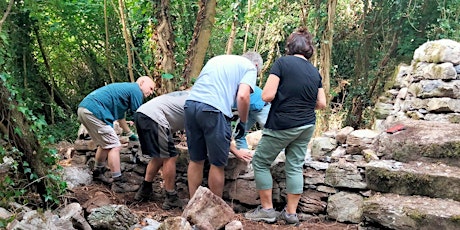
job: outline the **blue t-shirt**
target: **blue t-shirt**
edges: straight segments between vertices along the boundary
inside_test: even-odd
[[[266,104],[265,101],[262,100],[262,90],[260,87],[256,86],[252,89],[254,90],[252,94],[250,96],[250,111],[259,111],[264,108],[265,104]]]
[[[274,130],[283,130],[302,126],[310,124],[315,124],[316,118],[315,108],[318,94],[318,89],[322,87],[322,79],[317,69],[309,61],[299,57],[289,55],[277,59],[271,69],[269,73],[278,76],[280,80],[275,97],[271,103],[271,107],[265,127]]]
[[[97,89],[86,96],[79,105],[79,106],[87,109],[93,113],[95,117],[103,121],[107,124],[113,127],[113,123],[114,121],[125,117],[125,113],[129,110],[133,112],[139,108],[143,101],[143,94],[138,84],[136,83],[128,83],[113,83]]]
[[[253,88],[253,92],[250,95],[250,104],[249,111],[259,111],[264,108],[265,104],[267,103],[262,100],[262,90],[260,87],[256,86]],[[232,107],[233,110],[237,109],[237,105],[236,100]]]
[[[220,55],[210,59],[202,69],[198,78],[191,89],[190,94],[187,100],[191,100],[207,104],[219,110],[228,117],[232,118],[232,106],[235,101],[238,89],[240,83],[245,83],[254,89],[257,76],[257,70],[255,65],[248,59],[244,57],[235,55]]]

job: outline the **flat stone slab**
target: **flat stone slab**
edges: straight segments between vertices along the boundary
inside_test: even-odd
[[[403,162],[415,161],[434,162],[441,162],[450,165],[460,167],[460,124],[441,122],[417,120],[405,120],[393,124],[403,124],[405,129],[392,134],[383,132],[378,138],[377,151],[383,159],[391,159]]]
[[[404,163],[391,160],[382,160],[380,161],[372,161],[367,164],[365,174],[367,184],[367,188],[375,191],[387,193],[393,193],[405,195],[421,195],[436,198],[447,198],[460,201],[460,168],[437,163],[416,162]]]
[[[416,196],[405,196],[394,194],[378,194],[364,200],[363,216],[367,222],[376,222],[390,229],[403,230],[409,230],[413,229],[422,230],[429,230],[438,229],[449,230],[460,229],[460,202],[455,201],[448,199],[438,199]]]

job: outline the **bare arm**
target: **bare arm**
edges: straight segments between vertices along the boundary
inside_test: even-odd
[[[326,98],[325,93],[323,88],[319,88],[318,91],[317,100],[316,104],[315,109],[318,110],[326,108]]]
[[[270,74],[267,80],[262,93],[262,100],[266,102],[270,102],[274,99],[278,88],[279,82],[280,81],[279,77],[273,74]]]
[[[230,146],[230,152],[234,155],[239,159],[244,161],[249,162],[252,160],[252,154],[246,149],[237,149],[235,144],[232,142]]]
[[[241,83],[239,86],[237,97],[237,104],[240,121],[245,123],[247,122],[249,109],[250,99],[251,88],[248,84]]]
[[[128,125],[125,118],[121,119],[119,119],[118,122],[123,131],[123,132],[127,133],[131,132],[131,130]]]

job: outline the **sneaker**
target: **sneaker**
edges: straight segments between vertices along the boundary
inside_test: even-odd
[[[267,222],[272,223],[276,221],[277,214],[275,210],[276,209],[271,208],[273,209],[267,210],[263,209],[261,205],[259,205],[255,210],[245,213],[245,218],[250,220],[257,221],[263,221]]]
[[[137,185],[130,183],[122,176],[121,176],[113,179],[113,184],[112,182],[111,190],[116,193],[134,192],[138,190],[139,189],[139,185]]]
[[[149,186],[144,180],[139,189],[135,195],[134,200],[137,201],[147,201],[150,199],[153,192],[152,185],[150,184]]]
[[[178,208],[182,209],[183,205],[184,205],[182,201],[179,198],[176,191],[172,193],[166,192],[166,197],[162,205],[162,207],[164,210],[168,210],[174,208]]]
[[[286,224],[297,226],[298,226],[300,222],[296,214],[291,215],[287,214],[285,209],[284,208],[279,216],[280,221],[281,220],[283,220],[287,223]]]
[[[99,181],[104,183],[105,184],[110,184],[114,181],[113,180],[111,177],[107,177],[105,174],[105,173],[110,170],[105,167],[97,167],[93,170],[95,171],[92,171],[93,181]]]

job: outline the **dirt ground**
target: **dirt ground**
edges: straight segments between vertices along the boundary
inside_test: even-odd
[[[176,209],[166,211],[161,208],[162,201],[136,202],[133,198],[136,193],[127,193],[119,194],[111,192],[110,187],[100,184],[92,184],[87,186],[73,188],[72,192],[69,196],[69,202],[77,202],[83,205],[97,194],[104,193],[110,200],[114,204],[123,204],[130,208],[140,219],[147,217],[161,222],[165,220],[166,218],[174,216],[180,216],[183,211]],[[301,224],[297,227],[285,225],[281,223],[270,224],[266,223],[247,220],[243,217],[243,213],[237,213],[235,218],[240,221],[241,221],[245,230],[275,229],[281,229],[285,230],[294,229],[329,230],[342,230],[344,229],[357,230],[359,225],[353,224],[346,224],[335,222],[326,221],[319,218],[309,221],[301,221]]]

